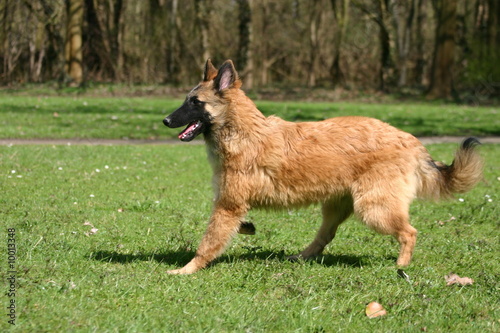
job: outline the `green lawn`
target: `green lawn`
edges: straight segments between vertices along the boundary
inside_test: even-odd
[[[202,235],[211,209],[210,170],[203,146],[185,144],[173,146],[0,146],[0,217],[4,242],[1,271],[7,266],[7,228],[15,228],[17,255],[16,326],[9,329],[14,332],[391,332],[500,332],[500,248],[499,244],[500,188],[500,145],[482,145],[481,150],[486,159],[485,180],[474,190],[453,200],[439,203],[415,202],[411,209],[413,224],[419,232],[413,263],[406,271],[409,281],[397,276],[395,262],[399,246],[392,238],[376,234],[355,221],[348,221],[340,229],[337,237],[317,261],[290,263],[284,257],[298,252],[310,242],[320,223],[319,207],[279,212],[252,211],[248,218],[258,227],[256,236],[238,235],[223,256],[211,267],[189,276],[168,276],[165,271],[184,264],[191,258]],[[2,100],[2,137],[35,137],[39,135],[67,137],[91,135],[139,137],[170,135],[162,128],[161,117],[178,103],[159,100],[122,99],[117,101],[92,99],[83,106],[84,99],[58,98],[51,100],[28,98],[23,102],[16,98]],[[450,162],[456,145],[441,144],[428,146],[434,158]],[[376,300],[389,311],[385,317],[369,319],[364,314],[365,305]],[[471,286],[446,286],[444,276],[452,272],[475,280]],[[353,112],[346,103],[336,106],[325,106],[317,117]],[[280,104],[261,103],[266,113],[276,107],[291,120],[297,113]],[[383,115],[385,106],[356,105],[368,113]],[[1,330],[9,326],[6,314],[9,297],[3,296]],[[483,121],[488,131],[498,131],[498,116]],[[434,118],[447,117],[450,106],[436,107]],[[428,128],[454,128],[455,124],[436,123]],[[479,118],[494,110],[483,108]],[[2,295],[6,294],[9,285],[4,282]],[[457,107],[456,119],[465,108]],[[88,235],[93,225],[99,231]],[[312,105],[295,106],[295,111]],[[393,111],[404,106],[389,106]],[[470,125],[461,119],[460,126]],[[422,106],[409,106],[404,108],[416,109]]]
[[[0,97],[0,138],[59,138],[156,139],[174,138],[179,131],[166,129],[161,122],[165,116],[181,105],[181,100],[154,98],[104,98],[84,96],[55,96],[41,97],[10,95],[3,93]],[[500,135],[500,107],[473,107],[448,104],[415,103],[383,104],[346,103],[265,102],[260,100],[257,105],[265,115],[274,114],[292,121],[320,120],[336,116],[351,115],[371,116],[380,119],[417,136],[450,135],[464,136],[469,135],[483,136],[490,135]]]

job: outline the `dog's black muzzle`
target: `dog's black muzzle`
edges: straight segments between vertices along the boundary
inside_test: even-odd
[[[164,125],[170,128],[175,128],[188,125],[178,136],[179,139],[183,141],[190,141],[200,134],[204,132],[208,129],[210,123],[208,114],[204,111],[203,106],[204,104],[199,102],[195,105],[191,105],[188,100],[184,104],[163,120]]]

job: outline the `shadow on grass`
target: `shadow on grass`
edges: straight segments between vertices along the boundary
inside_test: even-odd
[[[113,251],[98,251],[85,257],[98,261],[122,264],[127,264],[139,261],[154,261],[175,266],[183,266],[189,262],[195,255],[195,251],[174,251],[162,253],[145,253],[125,254]],[[371,263],[374,259],[379,260],[386,260],[390,258],[373,258],[373,256],[365,255],[360,256],[345,254],[338,255],[330,254],[321,255],[306,261],[301,259],[297,260],[293,260],[293,262],[301,263],[314,262],[328,267],[333,266],[341,266],[356,267],[371,266]],[[275,260],[284,262],[289,260],[288,255],[281,251],[277,252],[267,251],[253,251],[255,252],[235,256],[223,255],[213,262],[215,263],[220,262],[230,263],[235,261],[258,260],[262,261],[271,260]]]
[[[194,257],[195,253],[194,251],[175,251],[164,253],[140,253],[126,254],[113,251],[97,251],[88,256],[87,257],[93,260],[121,264],[127,264],[139,261],[158,261],[156,262],[172,265],[182,266],[186,264]]]

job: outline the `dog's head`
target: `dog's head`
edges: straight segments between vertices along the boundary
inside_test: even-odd
[[[171,128],[175,128],[188,125],[178,136],[181,141],[190,141],[200,134],[208,134],[215,120],[224,112],[226,103],[223,95],[231,89],[240,89],[241,82],[231,60],[227,60],[218,70],[214,67],[209,58],[205,64],[204,79],[198,85],[189,92],[183,104],[176,110],[164,119],[162,123]]]

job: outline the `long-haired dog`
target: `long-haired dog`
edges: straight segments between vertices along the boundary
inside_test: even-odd
[[[232,62],[228,60],[217,70],[208,59],[205,66],[204,79],[187,96],[183,105],[163,120],[164,124],[171,128],[187,126],[178,136],[181,141],[189,141],[203,133],[213,171],[214,207],[207,229],[193,259],[182,268],[169,271],[170,274],[191,274],[204,267],[220,255],[236,232],[251,233],[253,225],[244,222],[244,216],[253,207],[275,208],[305,206],[314,203],[321,203],[323,220],[316,237],[308,247],[295,257],[308,258],[318,255],[333,238],[340,224],[353,214],[370,228],[380,233],[394,236],[401,245],[397,265],[402,266],[409,265],[416,240],[417,230],[409,224],[409,206],[414,198],[437,199],[468,191],[482,179],[482,161],[474,147],[480,142],[473,138],[466,139],[457,151],[453,163],[449,165],[434,161],[418,139],[379,120],[363,117],[339,117],[317,122],[292,123],[273,116],[266,118],[240,88],[242,84]]]

